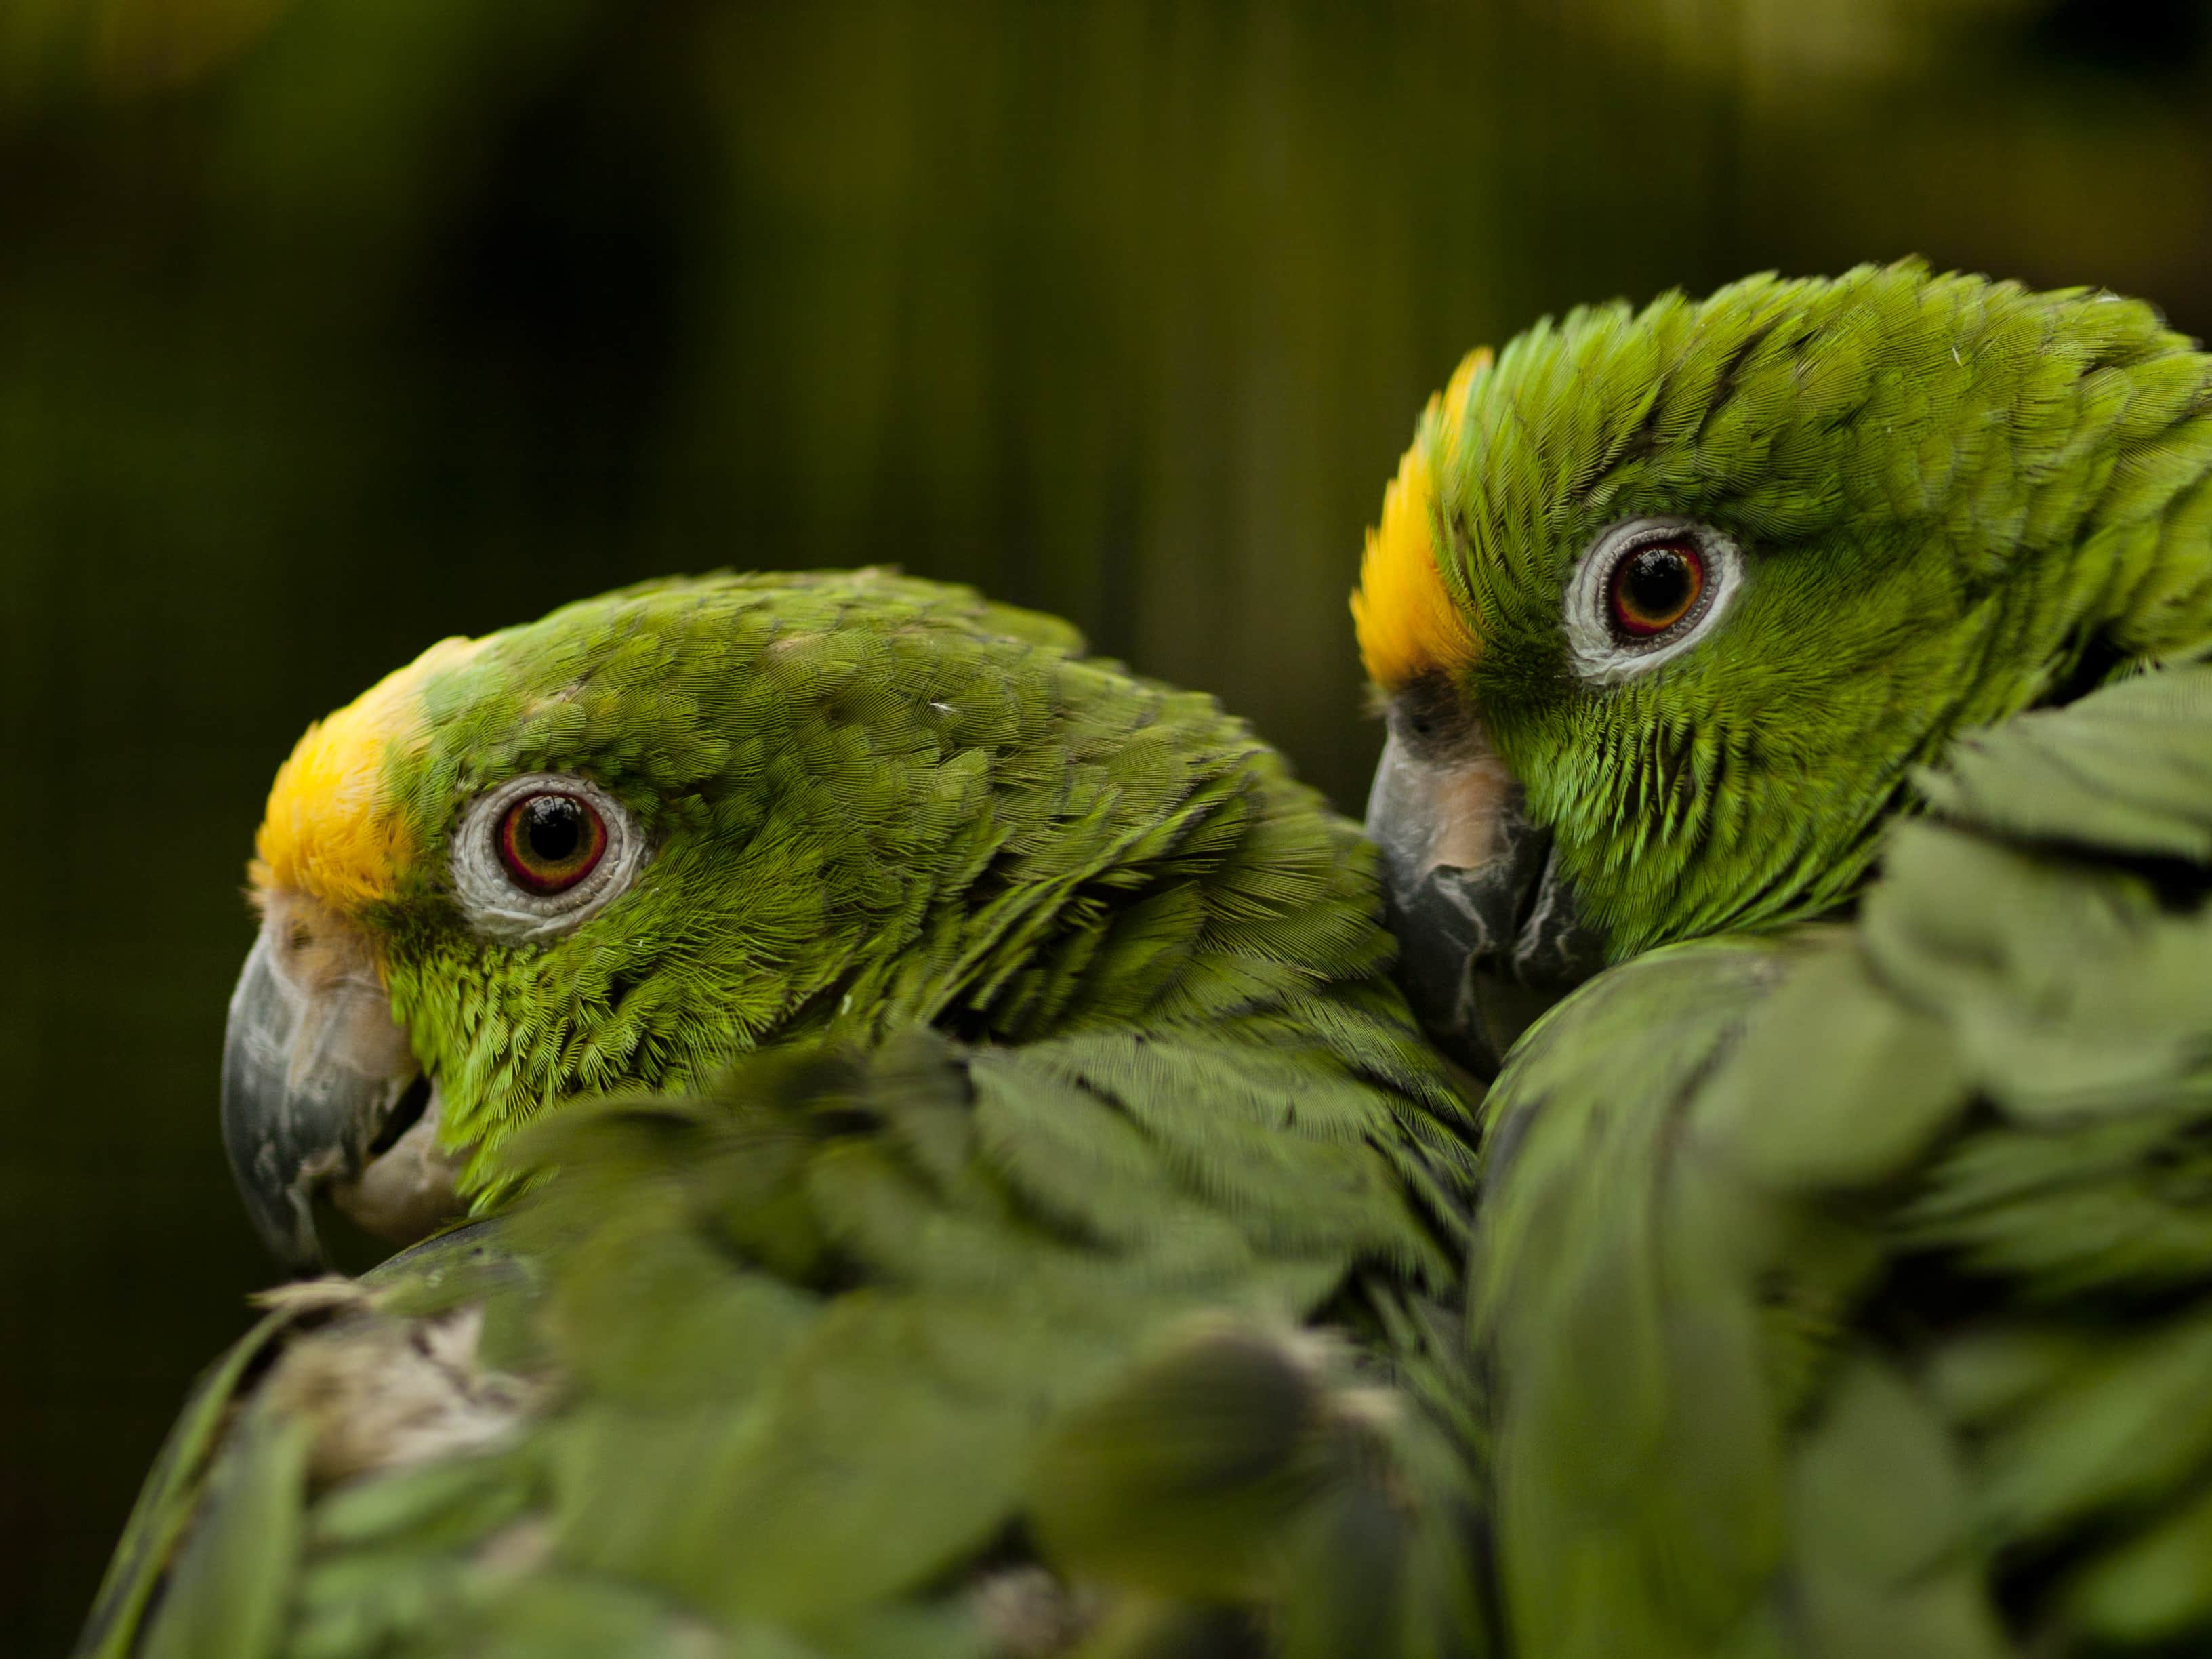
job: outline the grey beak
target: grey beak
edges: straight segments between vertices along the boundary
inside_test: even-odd
[[[1571,888],[1557,864],[1550,832],[1529,823],[1522,793],[1479,730],[1454,738],[1447,754],[1422,755],[1393,732],[1379,764],[1369,800],[1366,830],[1381,849],[1387,922],[1401,943],[1399,980],[1421,1023],[1453,1058],[1485,1081],[1494,1079],[1515,1039],[1545,1010],[1605,965],[1603,935],[1578,918]]]
[[[325,1261],[312,1210],[318,1186],[358,1177],[393,1110],[421,1076],[366,952],[340,924],[316,925],[295,909],[272,905],[230,1002],[222,1090],[222,1133],[234,1178],[256,1230],[286,1271],[298,1277],[319,1271]]]

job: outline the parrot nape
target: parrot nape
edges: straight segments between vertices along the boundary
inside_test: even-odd
[[[318,1194],[410,1249],[357,1280],[314,1279],[270,1294],[267,1316],[202,1382],[144,1487],[80,1648],[95,1656],[883,1655],[1468,1651],[1483,1613],[1469,1533],[1475,1452],[1459,1326],[1473,1172],[1472,1115],[1394,986],[1372,850],[1217,705],[1088,659],[1065,625],[937,584],[869,573],[707,578],[627,590],[476,641],[447,641],[307,733],[276,776],[251,872],[262,926],[233,1000],[223,1071],[222,1132],[252,1218],[288,1266],[316,1266]]]
[[[1820,280],[1747,279],[1707,298],[1582,309],[1468,361],[1424,414],[1369,544],[1353,612],[1390,733],[1368,809],[1408,992],[1425,1024],[1489,1088],[1467,1334],[1483,1382],[1483,1498],[1506,1644],[1529,1656],[2176,1655],[2212,1653],[2212,362],[2144,305],[2094,290],[2045,293],[1905,264]]]

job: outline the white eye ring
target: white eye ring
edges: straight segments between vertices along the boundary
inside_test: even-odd
[[[628,890],[650,858],[647,840],[629,812],[597,785],[575,775],[537,773],[514,777],[470,803],[462,811],[451,842],[450,869],[456,897],[480,935],[508,944],[542,940],[568,931]],[[498,848],[501,823],[508,810],[522,799],[549,793],[574,797],[588,804],[604,824],[606,846],[585,877],[557,892],[540,893],[525,890],[510,873]]]
[[[1564,623],[1570,655],[1580,677],[1592,684],[1613,685],[1653,670],[1694,645],[1717,624],[1743,584],[1746,571],[1741,551],[1729,538],[1697,521],[1675,516],[1626,520],[1601,532],[1577,563],[1568,584]],[[1612,580],[1624,560],[1658,543],[1692,543],[1704,568],[1701,591],[1678,621],[1644,638],[1629,638],[1616,626],[1612,613]]]

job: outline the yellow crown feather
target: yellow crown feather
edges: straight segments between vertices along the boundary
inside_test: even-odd
[[[1463,669],[1480,655],[1480,637],[1446,586],[1437,563],[1433,520],[1436,505],[1431,454],[1440,450],[1449,460],[1459,440],[1462,417],[1473,381],[1492,361],[1487,349],[1472,353],[1458,366],[1443,392],[1431,398],[1394,481],[1386,487],[1380,523],[1367,535],[1359,586],[1350,600],[1362,657],[1370,678],[1385,692],[1394,691],[1426,673]]]
[[[308,729],[276,774],[256,840],[256,857],[248,869],[255,890],[304,890],[341,911],[392,895],[398,868],[411,850],[411,834],[402,816],[380,798],[384,764],[394,745],[418,744],[428,738],[421,696],[423,683],[432,673],[456,665],[478,649],[480,642],[455,637],[436,643],[412,663],[387,676],[354,702]]]

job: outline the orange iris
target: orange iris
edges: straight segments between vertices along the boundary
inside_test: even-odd
[[[1692,611],[1704,592],[1705,582],[1705,562],[1694,545],[1687,542],[1667,541],[1644,545],[1626,556],[1615,565],[1608,585],[1611,619],[1622,634],[1632,638],[1649,638],[1674,626]]]
[[[605,854],[608,836],[600,814],[588,801],[570,794],[550,792],[527,796],[509,807],[500,822],[497,840],[499,856],[510,876],[526,890],[540,895],[557,893],[573,886],[590,874]]]

